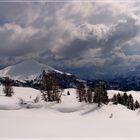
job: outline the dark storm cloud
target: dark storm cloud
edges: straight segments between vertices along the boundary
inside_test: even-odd
[[[115,2],[111,2],[101,3],[96,2],[92,3],[55,3],[0,3],[0,58],[2,59],[0,67],[16,63],[27,58],[34,58],[45,63],[64,70],[72,71],[80,75],[84,72],[83,78],[84,76],[91,77],[91,75],[108,76],[115,67],[116,72],[120,72],[124,70],[138,65],[140,58],[139,46],[140,38],[140,5],[134,2],[126,3]]]

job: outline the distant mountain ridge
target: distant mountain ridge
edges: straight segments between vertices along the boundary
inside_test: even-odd
[[[4,81],[4,77],[8,77],[12,79],[13,81],[13,85],[16,86],[32,87],[33,88],[39,89],[40,85],[41,78],[42,76],[42,72],[45,70],[46,73],[50,71],[53,72],[58,83],[62,88],[76,87],[81,80],[77,79],[77,77],[76,76],[69,73],[65,73],[55,69],[49,66],[40,63],[35,60],[31,59],[29,59],[17,64],[10,66],[7,67],[1,70],[0,71],[0,83],[3,83]]]
[[[82,81],[84,80],[79,79],[74,75],[73,74],[65,73],[54,68],[40,63],[33,59],[29,59],[20,63],[10,66],[7,67],[1,70],[0,71],[0,83],[3,83],[4,79],[4,77],[10,77],[13,81],[13,85],[15,86],[19,86],[32,87],[38,89],[39,89],[39,85],[40,83],[41,77],[43,70],[45,70],[47,74],[48,71],[53,71],[57,80],[59,84],[62,88],[68,88],[73,87],[75,88],[81,81],[88,85],[96,86],[94,85],[99,82],[104,80],[108,88],[108,89],[123,90],[127,90],[125,91],[132,90],[140,90],[140,67],[139,67],[129,70],[124,74],[116,75],[113,79],[109,79],[103,80],[105,79],[95,80],[87,80],[89,79]]]

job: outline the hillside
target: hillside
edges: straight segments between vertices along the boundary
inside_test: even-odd
[[[82,103],[78,102],[75,93],[75,89],[65,89],[62,96],[62,102],[58,104],[54,102],[50,103],[41,101],[40,99],[38,103],[33,103],[33,99],[35,99],[38,95],[40,98],[40,91],[30,88],[14,87],[15,93],[13,97],[9,98],[4,96],[2,92],[2,85],[0,88],[0,132],[0,137],[5,137],[16,138],[20,137],[25,138],[42,138],[46,137],[53,138],[60,138],[64,137],[71,138],[92,138],[90,137],[99,138],[136,138],[140,137],[140,132],[139,134],[140,129],[139,125],[140,121],[140,110],[132,111],[121,105],[112,105],[112,102],[108,105],[102,105],[99,109],[96,104],[90,104]],[[140,100],[140,92],[131,91],[130,94],[135,95],[135,99]],[[21,106],[19,103],[19,98],[21,98],[27,103]],[[108,91],[110,97],[116,92],[117,93],[119,91]],[[70,95],[68,96],[66,91],[70,91]]]

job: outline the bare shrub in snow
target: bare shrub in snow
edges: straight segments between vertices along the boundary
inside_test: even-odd
[[[111,113],[109,117],[109,118],[113,118],[113,114]]]
[[[34,100],[33,99],[34,103],[38,103],[39,101],[39,96],[37,96]]]
[[[23,98],[19,98],[19,104],[23,105],[26,104],[25,100]]]
[[[5,96],[11,97],[14,93],[12,86],[12,80],[8,77],[6,77],[4,81],[4,86],[3,91],[5,94]]]

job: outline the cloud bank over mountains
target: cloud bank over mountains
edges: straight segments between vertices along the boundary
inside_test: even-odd
[[[112,1],[105,2],[60,2],[32,3],[34,2],[26,3],[0,3],[0,66],[1,68],[21,61],[28,58],[33,58],[39,61],[55,67],[59,69],[77,74],[83,78],[99,78],[110,77],[118,73],[122,73],[138,66],[140,61],[140,3],[135,1],[123,2],[120,1],[116,2]]]

